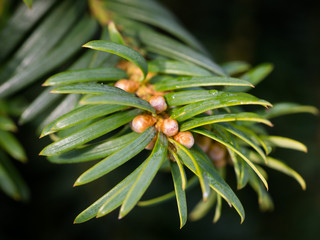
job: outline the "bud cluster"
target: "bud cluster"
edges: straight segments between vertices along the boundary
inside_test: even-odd
[[[129,62],[120,61],[117,66],[119,68],[124,70],[128,73],[129,79],[121,79],[115,83],[115,87],[122,89],[127,92],[131,93],[135,93],[138,97],[149,102],[151,106],[155,109],[157,115],[153,116],[149,114],[142,114],[137,116],[132,120],[131,125],[132,130],[139,133],[143,132],[148,128],[155,125],[156,130],[162,132],[168,137],[172,137],[179,143],[183,145],[188,148],[192,147],[194,143],[193,135],[189,132],[179,132],[179,126],[177,121],[170,118],[166,112],[168,107],[164,97],[165,92],[159,92],[154,90],[151,84],[141,83],[141,79],[143,78],[143,74],[139,68],[133,64]],[[156,136],[149,144],[146,149],[152,150],[156,141]],[[153,73],[148,73],[147,80],[153,76]]]
[[[220,143],[203,136],[199,136],[197,139],[197,142],[200,147],[209,157],[212,161],[214,165],[218,168],[224,167],[227,164],[228,158],[229,157],[227,151],[226,147]]]

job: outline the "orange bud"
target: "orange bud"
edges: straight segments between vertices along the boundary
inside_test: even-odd
[[[167,109],[167,105],[165,100],[163,96],[152,96],[149,100],[149,102],[151,105],[156,111],[156,113],[160,113],[166,110]]]
[[[178,134],[174,136],[174,140],[181,144],[190,149],[194,144],[194,138],[191,132],[187,131],[185,132],[179,132]]]
[[[132,80],[122,79],[120,80],[115,83],[115,87],[117,87],[125,91],[130,93],[134,93],[139,87],[139,83],[135,81]]]
[[[155,118],[150,115],[144,114],[136,116],[132,121],[131,126],[131,127],[133,131],[140,133],[144,132],[147,128],[154,125],[156,121],[156,118]]]
[[[176,120],[172,119],[165,119],[162,124],[161,127],[162,132],[169,137],[173,136],[177,134],[179,130],[178,122]]]

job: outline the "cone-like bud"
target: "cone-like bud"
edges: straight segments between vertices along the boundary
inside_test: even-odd
[[[174,140],[181,144],[190,149],[194,144],[194,138],[191,132],[187,131],[185,132],[179,132],[178,134],[174,136]]]
[[[164,97],[162,96],[152,96],[149,100],[149,102],[151,105],[156,111],[156,113],[160,113],[165,111],[167,109],[167,105]]]
[[[173,136],[177,134],[179,130],[178,122],[176,120],[172,119],[166,119],[164,120],[163,121],[163,122],[161,126],[161,129],[164,134],[169,137]]]
[[[125,91],[130,93],[134,93],[139,87],[139,83],[135,81],[132,80],[122,79],[120,80],[115,83],[115,87],[117,87]]]
[[[132,130],[138,133],[142,133],[143,132],[149,127],[154,125],[156,121],[156,118],[152,117],[151,115],[143,114],[135,117],[132,121],[131,126]]]

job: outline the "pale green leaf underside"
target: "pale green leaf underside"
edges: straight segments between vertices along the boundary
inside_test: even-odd
[[[110,39],[112,42],[124,45],[126,45],[123,38],[120,33],[116,27],[115,23],[111,21],[108,25],[108,34],[109,32]]]
[[[274,107],[265,112],[264,115],[265,117],[270,119],[271,118],[277,117],[290,114],[301,113],[310,113],[316,115],[320,112],[319,111],[316,107],[312,106],[302,105],[294,103],[276,103],[278,104],[274,104]]]
[[[263,163],[265,162],[261,160],[259,156],[252,152],[250,152],[250,156],[252,160],[253,161],[260,164],[264,165],[271,168],[288,175],[294,178],[299,183],[303,190],[307,189],[306,188],[306,184],[304,180],[301,176],[301,175],[297,173],[297,172],[281,161],[271,157],[267,157],[267,164]]]
[[[262,139],[267,141],[267,142],[271,143],[272,146],[275,146],[285,148],[292,149],[300,151],[307,152],[307,147],[302,143],[296,140],[280,136],[261,136]]]

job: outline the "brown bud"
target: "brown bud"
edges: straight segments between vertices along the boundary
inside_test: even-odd
[[[131,64],[130,62],[121,60],[116,66],[116,67],[121,69],[125,71],[127,71],[129,67]]]
[[[117,87],[125,91],[130,93],[134,93],[139,87],[139,83],[135,81],[132,80],[122,79],[120,80],[115,83],[115,87]]]
[[[174,136],[174,140],[181,144],[190,149],[194,144],[194,138],[191,132],[187,131],[185,132],[179,132],[178,134]]]
[[[156,118],[155,118],[150,115],[144,114],[136,116],[132,121],[131,126],[131,127],[133,131],[140,133],[144,132],[147,128],[154,125],[156,121]]]
[[[162,124],[164,120],[161,116],[158,116],[157,121],[155,127],[158,132],[161,131]]]
[[[127,72],[129,75],[130,76],[130,80],[139,81],[143,79],[143,74],[140,68],[133,64],[131,64],[128,69]]]
[[[161,127],[162,132],[169,137],[173,136],[177,134],[179,130],[178,122],[176,120],[172,119],[165,119],[162,124]]]
[[[201,135],[197,135],[196,138],[197,145],[205,152],[207,152],[211,144],[212,140],[209,138]]]
[[[222,167],[226,165],[226,160],[227,152],[225,147],[221,144],[217,142],[213,142],[209,148],[208,151],[208,155],[212,160],[215,166],[218,167]]]
[[[152,96],[149,100],[149,102],[151,105],[156,111],[156,113],[160,113],[166,110],[167,109],[167,105],[165,100],[163,96]]]

